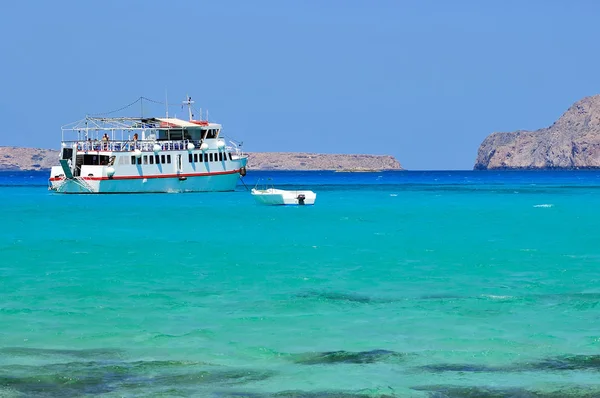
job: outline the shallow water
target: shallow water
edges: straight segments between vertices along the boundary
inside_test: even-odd
[[[257,205],[241,183],[236,192],[203,194],[92,195],[61,195],[46,191],[46,174],[0,172],[0,198],[4,206],[0,238],[0,396],[75,396],[342,397],[509,397],[600,396],[600,255],[599,234],[600,172],[396,172],[374,173],[290,172],[249,172],[244,182],[251,188],[259,178],[282,188],[307,188],[318,192],[315,207],[269,207]]]

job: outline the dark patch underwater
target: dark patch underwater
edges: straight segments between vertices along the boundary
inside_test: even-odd
[[[40,396],[65,397],[102,394],[124,389],[168,387],[179,389],[189,387],[224,385],[237,385],[264,380],[273,376],[274,372],[226,368],[200,362],[178,361],[138,361],[132,362],[110,361],[85,361],[83,362],[55,363],[37,366],[25,365],[10,365],[0,367],[0,388],[13,390],[29,396]]]
[[[296,295],[300,298],[304,298],[315,299],[325,301],[337,301],[364,304],[368,304],[378,302],[371,297],[355,294],[344,293],[328,292],[308,292]]]
[[[516,363],[511,365],[499,366],[491,366],[472,364],[437,364],[421,366],[419,369],[432,372],[513,372],[536,371],[600,371],[600,355],[567,355],[552,358],[548,358],[538,361],[522,363]]]
[[[345,351],[341,351],[321,352],[301,354],[294,357],[293,361],[298,364],[309,365],[340,364],[368,364],[382,362],[398,361],[404,358],[404,354],[399,353],[387,350],[375,350],[355,352]]]
[[[577,386],[571,387],[564,387],[558,390],[544,391],[522,388],[501,388],[481,386],[462,386],[440,385],[425,386],[413,387],[414,390],[423,391],[427,391],[430,398],[596,398],[600,397],[600,387],[590,388]]]
[[[361,392],[333,391],[307,391],[292,390],[273,393],[232,392],[219,392],[212,395],[217,398],[322,398],[394,398],[398,395],[365,393]]]

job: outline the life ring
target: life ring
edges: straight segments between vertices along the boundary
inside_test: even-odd
[[[247,168],[244,167],[240,168],[240,172],[239,172],[242,177],[246,175],[246,169]]]

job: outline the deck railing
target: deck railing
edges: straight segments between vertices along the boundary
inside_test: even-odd
[[[143,152],[155,152],[155,144],[160,146],[160,151],[170,151],[187,150],[189,142],[195,145],[195,149],[199,149],[203,141],[186,140],[166,141],[144,140],[112,141],[86,140],[88,141],[62,141],[63,146],[70,147],[77,146],[77,151],[102,151],[123,152],[139,150]],[[228,146],[224,149],[241,154],[240,148]]]

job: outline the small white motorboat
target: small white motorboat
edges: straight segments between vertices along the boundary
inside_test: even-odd
[[[316,193],[309,190],[284,190],[272,188],[261,189],[253,188],[250,192],[258,203],[268,205],[314,205],[316,198]]]

